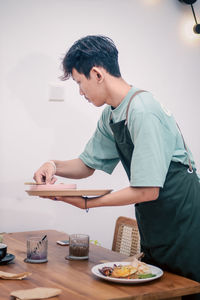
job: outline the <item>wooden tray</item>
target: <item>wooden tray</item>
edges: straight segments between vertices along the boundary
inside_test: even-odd
[[[70,189],[66,190],[55,190],[50,191],[46,190],[42,191],[36,191],[26,190],[27,193],[31,196],[45,196],[49,197],[64,196],[101,196],[109,193],[113,190],[109,189],[99,189],[101,190],[95,189],[84,189],[80,190],[76,189]]]

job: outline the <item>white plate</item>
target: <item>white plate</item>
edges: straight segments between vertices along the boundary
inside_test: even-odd
[[[117,278],[113,278],[108,276],[104,276],[104,275],[100,273],[99,269],[101,269],[104,267],[113,267],[114,264],[119,265],[128,265],[131,263],[127,262],[107,262],[109,263],[105,263],[94,266],[91,270],[94,275],[102,279],[113,282],[122,283],[130,283],[128,284],[137,283],[142,283],[154,280],[161,277],[163,275],[163,271],[159,268],[155,266],[151,265],[147,265],[150,267],[151,271],[151,273],[157,275],[154,277],[142,279],[133,279]]]

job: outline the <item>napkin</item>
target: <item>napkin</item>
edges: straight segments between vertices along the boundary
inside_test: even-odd
[[[12,273],[11,273],[0,271],[0,279],[23,279],[30,275],[32,275],[32,273],[26,272],[16,274]]]
[[[41,287],[37,287],[37,288],[22,290],[13,291],[10,295],[11,296],[16,297],[16,299],[23,300],[35,299],[39,299],[50,298],[58,295],[61,294],[61,290],[56,288],[49,288]]]

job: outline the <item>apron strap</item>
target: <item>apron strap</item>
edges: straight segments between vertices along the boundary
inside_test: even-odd
[[[176,123],[177,126],[181,135],[183,141],[184,147],[186,151],[188,156],[188,160],[189,166],[188,171],[189,173],[193,173],[193,170],[191,162],[189,155],[189,152],[187,147],[182,133],[178,124]]]
[[[139,90],[135,92],[131,97],[127,106],[126,115],[125,125],[127,125],[128,121],[128,114],[130,105],[134,97],[143,92],[148,92],[144,90]]]
[[[135,92],[131,97],[129,101],[127,106],[126,113],[125,125],[127,125],[128,119],[128,113],[131,102],[136,95],[142,92],[148,92],[144,90],[139,90]],[[109,120],[110,118],[110,122],[112,122],[112,110],[111,112]]]
[[[185,150],[186,150],[188,156],[188,160],[189,166],[188,171],[189,173],[193,173],[193,170],[191,161],[189,156],[189,152],[187,147],[182,133],[180,129],[180,128],[177,123],[176,123],[180,133],[182,137],[183,142]],[[139,90],[135,92],[131,97],[128,104],[126,112],[126,116],[125,125],[127,125],[128,121],[128,113],[130,105],[134,97],[139,94],[143,92],[147,92],[144,90]]]
[[[177,126],[181,135],[183,141],[184,147],[187,153],[188,157],[189,168],[188,169],[188,173],[193,173],[193,169],[189,154],[188,148],[187,147],[182,133],[178,124],[176,123]],[[139,90],[135,92],[131,97],[128,103],[126,111],[126,116],[125,123],[123,124],[127,125],[128,121],[128,114],[130,105],[134,97],[143,92],[148,92],[145,90]],[[111,111],[110,118],[110,122],[112,122],[112,113]]]

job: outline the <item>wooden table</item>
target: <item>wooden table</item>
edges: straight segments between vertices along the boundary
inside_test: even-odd
[[[56,241],[62,239],[67,239],[67,234],[53,230],[45,230],[43,231],[37,231],[16,233],[4,234],[4,241],[8,246],[8,253],[15,254],[15,261],[6,265],[0,265],[0,270],[5,272],[18,273],[27,271],[32,273],[32,275],[22,280],[4,280],[0,279],[0,300],[10,299],[10,292],[20,289],[27,289],[41,286],[58,288],[62,289],[62,294],[58,297],[52,298],[59,300],[68,300],[123,299],[177,299],[181,299],[181,295],[200,293],[200,284],[196,282],[167,272],[160,278],[154,281],[142,284],[135,284],[128,285],[108,282],[95,277],[91,272],[91,268],[95,265],[101,263],[101,260],[116,261],[122,260],[125,256],[96,245],[90,244],[89,260],[83,261],[73,261],[65,260],[65,257],[68,253],[68,247],[56,245]],[[32,264],[23,262],[26,255],[26,241],[28,237],[38,235],[42,236],[47,233],[49,242],[48,251],[48,262],[43,264]]]

